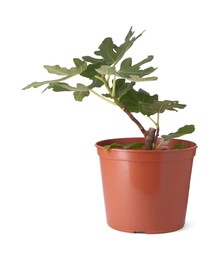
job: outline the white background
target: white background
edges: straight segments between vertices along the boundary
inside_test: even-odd
[[[0,260],[21,260],[118,259],[169,259],[219,259],[218,244],[219,219],[218,206],[219,191],[218,186],[218,142],[217,138],[218,104],[217,100],[219,47],[218,27],[219,21],[217,1],[210,0],[158,1],[137,0],[133,1],[123,1],[115,0],[107,1],[95,0],[91,1],[45,0],[41,1],[9,0],[0,3],[0,153]],[[155,57],[153,65],[158,68],[155,74],[159,77],[159,81],[146,84],[146,90],[152,93],[160,93],[161,99],[175,99],[187,104],[187,108],[177,113],[170,113],[162,117],[162,133],[166,134],[185,124],[195,123],[197,132],[186,138],[194,141],[199,145],[195,159],[185,228],[177,232],[162,235],[132,234],[115,231],[106,225],[98,158],[93,144],[97,141],[108,138],[126,136],[142,136],[138,130],[121,111],[91,96],[82,103],[74,101],[70,93],[56,93],[49,91],[41,95],[41,88],[21,92],[21,88],[34,81],[41,81],[52,77],[43,68],[44,64],[53,65],[57,64],[68,67],[72,66],[72,58],[91,55],[105,37],[111,36],[117,44],[121,44],[131,25],[137,34],[146,29],[145,33],[136,43],[131,55],[138,61],[138,57],[143,58],[152,53]]]

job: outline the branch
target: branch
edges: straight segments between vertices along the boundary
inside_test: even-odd
[[[144,136],[146,140],[148,133],[149,132],[145,130],[145,129],[139,121],[134,117],[132,113],[127,110],[126,108],[120,105],[119,106],[129,117],[138,127]]]

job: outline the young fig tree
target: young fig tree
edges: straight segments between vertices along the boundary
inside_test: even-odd
[[[121,45],[116,45],[110,37],[105,38],[100,45],[97,51],[94,52],[95,57],[85,56],[73,59],[74,65],[70,68],[61,67],[58,65],[51,66],[47,65],[43,66],[48,72],[60,76],[56,79],[38,82],[34,82],[23,88],[25,90],[31,88],[37,88],[45,85],[43,92],[50,89],[56,92],[67,91],[72,92],[75,100],[81,102],[88,96],[93,95],[107,102],[112,105],[119,107],[139,129],[144,137],[145,142],[141,144],[132,144],[123,146],[119,144],[113,144],[104,148],[107,150],[113,147],[121,147],[125,149],[142,149],[142,147],[147,150],[158,149],[163,142],[173,138],[179,137],[186,134],[194,132],[194,125],[186,125],[180,128],[175,132],[161,136],[161,141],[157,142],[160,130],[160,115],[166,111],[176,111],[185,108],[186,104],[181,104],[177,101],[165,100],[159,100],[158,94],[151,95],[142,88],[137,89],[137,83],[157,80],[157,76],[150,76],[157,69],[149,65],[153,58],[152,54],[146,57],[134,64],[131,57],[126,57],[128,50],[132,47],[136,40],[140,38],[143,33],[135,36],[131,27],[124,41]],[[151,120],[153,127],[145,128],[135,116],[135,113],[140,113]],[[75,86],[71,86],[68,82],[69,78],[78,76],[78,82]],[[90,80],[89,84],[83,84],[83,77]]]

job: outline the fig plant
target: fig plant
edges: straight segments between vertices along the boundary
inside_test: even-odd
[[[157,69],[151,66],[142,69],[153,60],[152,54],[137,63],[133,64],[132,58],[125,56],[136,40],[141,37],[143,33],[136,36],[131,27],[122,44],[117,46],[110,37],[105,38],[100,45],[97,51],[94,52],[95,57],[85,56],[73,59],[74,66],[70,68],[61,67],[58,65],[50,66],[45,64],[44,68],[50,73],[61,76],[57,79],[49,80],[38,82],[34,82],[23,88],[25,90],[31,88],[37,88],[46,84],[46,88],[43,91],[50,89],[56,92],[65,91],[72,92],[76,101],[81,101],[92,94],[105,101],[120,108],[139,129],[144,137],[145,142],[123,146],[119,144],[115,144],[105,147],[106,150],[115,147],[121,147],[125,149],[142,149],[142,147],[147,150],[158,149],[163,142],[173,138],[179,137],[186,134],[194,132],[194,125],[186,125],[180,128],[175,132],[166,135],[162,135],[157,143],[160,130],[160,114],[166,111],[176,111],[185,108],[186,104],[180,104],[179,101],[161,100],[160,101],[157,94],[151,95],[146,91],[141,88],[136,90],[137,83],[157,80],[157,76],[150,76]],[[136,117],[134,113],[140,113],[151,120],[153,126],[147,129],[142,125]],[[80,79],[76,86],[72,86],[66,81],[75,76],[79,76]],[[90,80],[89,84],[85,84],[80,80],[85,77]]]

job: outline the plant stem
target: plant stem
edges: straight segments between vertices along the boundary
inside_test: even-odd
[[[157,124],[155,120],[153,120],[149,115],[148,117],[155,125],[157,128]]]
[[[145,137],[146,137],[148,132],[145,129],[139,121],[135,118],[131,112],[127,110],[121,102],[115,97],[114,96],[114,101],[116,105],[120,107],[129,117],[138,127],[144,136]]]
[[[120,105],[120,107],[129,117],[138,127],[146,139],[148,133],[139,121],[134,117],[132,113],[128,111],[125,107],[121,107]]]
[[[157,150],[164,141],[164,139],[162,139],[158,145],[157,144],[156,148]]]
[[[156,144],[158,136],[159,136],[160,126],[160,122],[159,124],[160,118],[160,113],[158,112],[157,116],[157,120],[156,127],[157,125],[156,133],[154,139],[154,144]]]
[[[156,132],[154,139],[154,143],[156,146],[157,139],[159,135],[159,129],[160,131],[159,127],[157,127]]]
[[[113,80],[112,92],[112,96],[114,99],[115,95],[116,81],[116,76],[115,74]]]
[[[155,128],[149,128],[148,133],[145,139],[145,149],[148,150],[152,150],[154,147],[153,146],[155,138],[155,134],[156,130]]]
[[[157,126],[159,129],[160,121],[160,113],[158,111],[157,116]]]
[[[92,89],[90,89],[90,93],[91,92],[100,98],[109,103],[113,105],[116,105],[114,102],[108,99],[96,92]]]
[[[111,91],[109,84],[105,77],[102,75],[101,77],[99,76],[95,76],[96,78],[103,82],[108,91],[110,95],[112,94]]]

